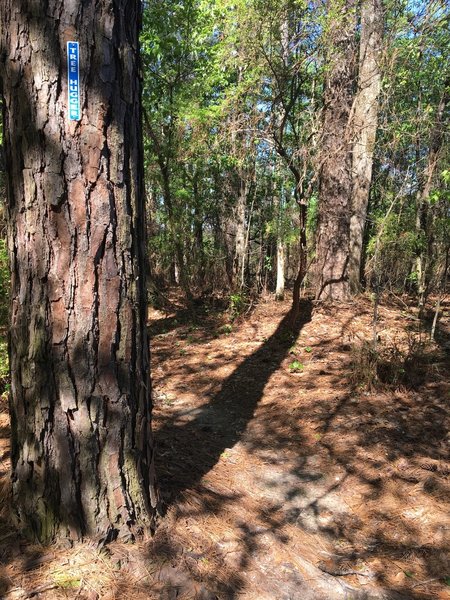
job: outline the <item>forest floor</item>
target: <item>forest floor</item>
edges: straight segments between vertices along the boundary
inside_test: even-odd
[[[434,345],[426,341],[429,325],[418,322],[416,310],[399,298],[383,304],[379,310],[377,357],[371,350],[373,305],[367,298],[334,308],[303,302],[300,320],[293,332],[287,327],[288,301],[277,303],[270,299],[261,301],[251,314],[233,321],[227,313],[200,308],[195,318],[174,301],[170,309],[151,312],[154,429],[157,446],[157,469],[164,513],[153,539],[130,545],[116,543],[101,552],[89,543],[66,549],[44,548],[24,544],[13,530],[4,508],[0,522],[0,598],[158,599],[332,600],[337,599],[450,599],[450,498],[448,453],[450,438],[448,433],[450,329],[447,304]],[[3,489],[8,487],[8,421],[5,401],[0,412],[0,464]]]

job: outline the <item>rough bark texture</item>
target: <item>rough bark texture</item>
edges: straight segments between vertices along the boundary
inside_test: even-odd
[[[139,0],[102,0],[82,2],[75,0],[1,0],[2,78],[3,82],[5,144],[8,175],[9,248],[12,274],[11,351],[12,392],[11,397],[12,448],[11,453],[14,509],[19,525],[38,539],[91,536],[101,540],[129,536],[150,524],[156,503],[153,470],[153,452],[150,428],[149,363],[146,327],[145,232],[138,55]],[[67,121],[66,41],[80,42],[81,122]]]
[[[337,0],[330,0],[329,5],[330,21],[327,36],[328,51],[323,116],[322,162],[319,187],[318,225],[316,247],[316,299],[345,300],[348,296],[349,226],[352,182],[351,173],[351,146],[348,128],[353,96],[354,71],[355,0],[347,0],[343,3]]]
[[[364,233],[372,174],[373,157],[378,120],[378,98],[380,90],[381,80],[380,63],[384,22],[382,0],[363,0],[361,7],[361,33],[360,44],[358,84],[353,121],[354,140],[353,151],[353,188],[350,227],[349,280],[351,293],[356,293],[360,291],[360,280],[362,253]]]

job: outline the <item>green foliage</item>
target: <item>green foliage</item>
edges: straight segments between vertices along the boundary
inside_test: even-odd
[[[245,223],[251,244],[260,237],[266,258],[261,270],[272,280],[274,240],[281,238],[285,244],[294,246],[298,240],[298,206],[292,201],[295,182],[291,170],[292,160],[300,168],[299,144],[309,136],[313,120],[307,109],[307,90],[316,74],[312,60],[299,72],[301,53],[315,53],[315,46],[307,36],[315,8],[302,1],[278,2],[216,0],[212,3],[196,0],[175,4],[164,1],[145,5],[141,42],[144,70],[145,143],[147,188],[151,190],[150,219],[152,225],[149,249],[154,270],[170,280],[175,262],[193,286],[204,284],[195,277],[201,272],[223,289],[223,281],[229,273],[218,256],[225,255],[232,259],[233,250],[226,236],[234,236],[228,224],[233,221],[241,181],[246,183],[247,191]],[[290,35],[296,48],[287,65],[280,57],[282,42],[279,25],[285,19],[294,22],[301,19],[306,32],[299,34],[293,25]],[[299,100],[292,108],[281,132],[274,129],[283,102],[288,101],[294,83]],[[252,286],[252,277],[258,269],[257,246],[253,246],[244,282]],[[272,140],[280,134],[284,140],[284,158],[277,152]],[[306,177],[312,178],[311,149],[308,145]],[[231,282],[231,292],[240,287],[241,283]],[[303,97],[299,85],[304,79],[306,83]],[[276,195],[281,198],[278,210],[275,206]]]
[[[318,211],[318,197],[316,193],[310,198],[309,203],[307,221],[307,225],[308,237],[311,238],[314,236],[317,227]]]
[[[421,234],[416,231],[415,224],[415,205],[408,207],[404,206],[401,214],[393,212],[386,218],[381,211],[374,221],[373,233],[368,239],[366,252],[367,256],[366,271],[369,281],[378,285],[387,286],[394,291],[403,291],[406,282],[413,286],[417,280],[413,267],[415,259],[422,245],[426,243]]]
[[[296,259],[299,236],[299,193],[307,204],[307,233],[309,261],[313,258],[318,215],[318,192],[320,175],[321,119],[327,64],[341,52],[333,40],[333,27],[347,16],[341,0],[323,3],[294,0],[191,0],[176,2],[165,1],[145,3],[141,42],[144,73],[143,97],[147,188],[149,192],[150,260],[154,272],[165,282],[173,282],[177,270],[182,284],[200,292],[239,293],[243,288],[252,292],[274,286],[276,246],[280,239],[289,250],[289,277]],[[415,263],[419,255],[425,256],[428,286],[439,286],[444,268],[443,261],[450,238],[449,200],[450,188],[447,105],[442,128],[443,142],[437,156],[421,228],[417,224],[418,200],[426,178],[425,170],[431,146],[436,146],[436,124],[441,100],[450,80],[447,58],[450,53],[449,10],[446,4],[402,1],[386,3],[385,37],[381,64],[383,79],[365,248],[367,285],[384,286],[395,291],[417,291],[419,284]],[[234,275],[237,202],[242,189],[246,189],[244,224],[248,244],[244,277]],[[231,301],[232,312],[243,311]]]
[[[8,346],[7,342],[4,337],[0,337],[0,394],[7,390],[9,375],[9,369]]]
[[[79,577],[73,575],[69,573],[61,572],[57,572],[53,574],[53,581],[59,588],[67,590],[70,589],[80,588],[83,580]]]
[[[294,373],[302,372],[304,369],[304,365],[297,360],[294,360],[289,366],[290,371]]]
[[[233,317],[234,318],[238,316],[243,312],[247,305],[247,299],[243,293],[236,293],[230,295],[229,300],[229,309]]]

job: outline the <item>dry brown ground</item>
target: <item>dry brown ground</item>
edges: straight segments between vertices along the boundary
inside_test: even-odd
[[[228,316],[202,310],[192,322],[182,310],[151,314],[155,434],[158,447],[158,469],[165,514],[153,539],[133,546],[114,544],[105,553],[88,544],[69,549],[31,547],[19,539],[9,523],[6,507],[0,522],[0,596],[7,598],[165,599],[180,598],[271,600],[362,598],[450,599],[448,448],[448,370],[444,321],[436,346],[417,346],[418,322],[413,312],[401,303],[385,305],[380,309],[379,348],[390,348],[381,372],[388,379],[398,376],[398,384],[369,390],[358,383],[368,374],[361,343],[372,336],[370,301],[363,300],[340,308],[302,306],[302,318],[294,334],[286,327],[287,303],[262,302],[249,317],[229,326]],[[8,425],[5,405],[0,418],[0,463],[3,486],[7,489]],[[398,367],[399,356],[410,351],[403,373]],[[353,374],[355,361],[360,371],[357,379]],[[295,360],[303,366],[291,369]]]

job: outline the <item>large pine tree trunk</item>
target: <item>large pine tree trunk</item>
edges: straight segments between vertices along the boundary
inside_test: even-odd
[[[148,347],[146,331],[145,232],[138,55],[140,0],[100,0],[93,2],[58,0],[1,0],[2,68],[5,142],[8,177],[9,246],[12,276],[11,349],[11,448],[13,505],[18,524],[41,541],[64,536],[75,540],[87,535],[102,540],[129,536],[151,524],[155,506]],[[66,41],[80,42],[81,121],[68,121],[67,111]]]
[[[364,233],[372,174],[373,157],[378,120],[378,98],[381,84],[380,57],[382,44],[383,26],[383,13],[382,0],[363,0],[361,8],[361,33],[360,44],[358,85],[353,122],[354,139],[353,152],[353,188],[350,227],[349,280],[351,292],[356,294],[360,289],[360,280],[362,253]]]
[[[327,74],[325,87],[323,119],[322,162],[319,185],[318,225],[316,247],[316,299],[345,300],[348,296],[349,225],[352,182],[351,171],[351,148],[349,132],[349,121],[353,97],[354,71],[355,0],[347,0],[344,4],[332,0],[328,2],[330,19],[327,35]]]

